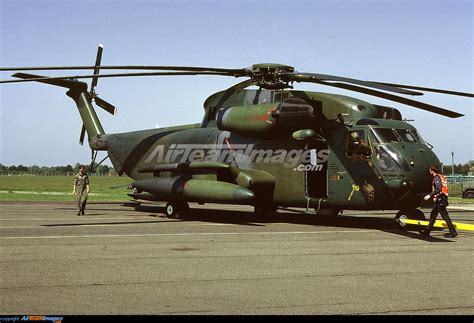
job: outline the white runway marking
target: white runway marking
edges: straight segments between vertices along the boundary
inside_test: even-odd
[[[450,209],[463,210],[474,211],[474,206],[449,206],[447,207],[448,211]]]
[[[57,220],[64,221],[76,221],[82,218],[69,218],[71,219],[65,218],[45,218],[25,219],[12,219],[6,218],[8,219],[0,219],[0,221],[59,221]],[[133,220],[140,219],[138,218],[132,218],[128,217],[118,218],[95,218],[94,216],[93,220]],[[85,220],[91,220],[93,219],[82,219]]]

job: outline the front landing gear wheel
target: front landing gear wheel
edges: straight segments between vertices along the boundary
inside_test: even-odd
[[[421,226],[419,226],[411,224],[407,224],[405,220],[410,219],[410,220],[414,220],[425,221],[426,219],[423,212],[421,210],[417,209],[409,209],[407,210],[400,210],[396,215],[395,220],[396,220],[398,224],[400,229],[404,231],[409,231],[416,230],[420,232],[424,228]]]
[[[172,201],[174,202],[168,202],[166,205],[165,209],[167,217],[172,218],[182,218],[186,217],[189,213],[189,207],[188,203],[183,201],[176,202]]]

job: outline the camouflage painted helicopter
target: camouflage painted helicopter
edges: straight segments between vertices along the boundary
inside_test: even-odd
[[[5,80],[0,83],[28,82],[35,81],[67,88],[66,94],[75,101],[83,122],[80,140],[82,145],[86,131],[94,161],[98,151],[106,151],[117,172],[133,178],[131,197],[138,200],[166,201],[166,216],[177,217],[189,214],[188,202],[254,205],[256,213],[274,211],[279,207],[299,207],[314,208],[317,214],[337,214],[342,210],[400,210],[396,215],[416,219],[424,219],[423,212],[418,209],[425,194],[430,191],[431,178],[427,171],[430,164],[440,165],[439,159],[413,126],[403,121],[400,112],[395,108],[372,104],[352,97],[325,93],[293,90],[293,83],[306,82],[349,90],[389,100],[452,118],[462,117],[459,113],[389,93],[416,96],[425,91],[473,98],[474,94],[407,85],[367,81],[329,75],[296,72],[292,66],[276,64],[257,64],[240,69],[168,66],[101,66],[102,46],[99,46],[95,66],[3,67],[0,71],[53,70],[94,70],[92,75],[52,77],[21,73],[14,74],[15,79]],[[173,76],[177,75],[208,75],[242,77],[247,79],[227,89],[211,95],[204,103],[204,116],[201,123],[123,133],[106,134],[92,105],[92,101],[110,113],[115,114],[115,107],[97,96],[95,88],[100,77]],[[140,72],[115,74],[98,74],[100,70],[140,70]],[[92,78],[90,91],[87,84],[77,80]],[[259,89],[245,89],[253,84]]]

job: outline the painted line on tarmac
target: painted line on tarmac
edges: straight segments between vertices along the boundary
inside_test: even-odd
[[[460,207],[462,206],[449,206],[447,207],[448,211],[450,209],[463,210],[474,211],[474,206],[470,207],[472,206]]]
[[[35,229],[41,228],[45,229],[58,228],[66,228],[64,227],[71,228],[92,227],[108,227],[110,226],[115,227],[120,224],[120,227],[129,226],[137,226],[137,224],[123,224],[119,222],[120,223],[113,224],[115,223],[107,224],[96,224],[92,223],[82,224],[55,224],[51,225],[45,224],[40,224],[33,226],[0,226],[0,229],[26,229],[37,228]],[[147,224],[145,223],[140,223],[143,224]],[[153,223],[155,222],[151,222],[149,223]]]
[[[207,226],[226,226],[235,225],[232,223],[208,223],[206,224],[202,224],[200,225]]]
[[[4,237],[0,237],[0,240],[31,239],[51,239],[74,238],[105,238],[109,237],[113,238],[120,237],[149,237],[172,236],[199,236],[222,235],[274,235],[297,234],[313,234],[356,233],[360,233],[381,232],[378,230],[341,230],[339,231],[297,231],[267,232],[250,232],[246,233],[226,232],[210,233],[212,232],[202,233],[169,233],[147,234],[123,234],[101,235],[85,235],[55,236],[24,236]]]
[[[73,218],[69,219],[65,218],[45,218],[25,219],[10,219],[6,218],[8,219],[0,219],[0,221],[56,221],[60,220],[63,221],[75,221],[80,220],[77,218]],[[133,219],[129,217],[124,217],[122,218],[93,218],[94,221],[95,220],[129,220]],[[83,219],[86,220],[92,220],[92,219]]]

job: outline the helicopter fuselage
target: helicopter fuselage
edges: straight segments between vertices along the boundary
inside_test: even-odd
[[[109,134],[99,136],[116,170],[121,174],[125,173],[136,181],[138,188],[141,180],[148,183],[169,181],[171,191],[178,183],[169,180],[181,177],[183,184],[193,178],[195,184],[205,183],[202,189],[223,182],[243,186],[256,194],[250,203],[256,205],[262,202],[276,206],[294,206],[336,210],[347,209],[393,209],[414,208],[419,207],[423,194],[430,191],[431,178],[426,170],[433,164],[439,165],[439,160],[423,140],[413,126],[402,120],[397,110],[373,105],[353,98],[323,93],[294,91],[266,91],[244,90],[237,91],[216,108],[216,104],[222,97],[222,92],[213,95],[205,103],[205,115],[202,123],[159,129],[155,129],[119,134]],[[212,168],[201,171],[181,171],[178,166],[204,162],[230,166],[228,170]],[[224,203],[247,204],[230,198],[218,200]],[[152,199],[160,201],[160,194],[151,192]],[[163,194],[163,201],[169,200],[173,193]],[[301,120],[308,110],[311,114]],[[207,202],[204,198],[193,201]],[[263,183],[259,189],[259,181]]]

